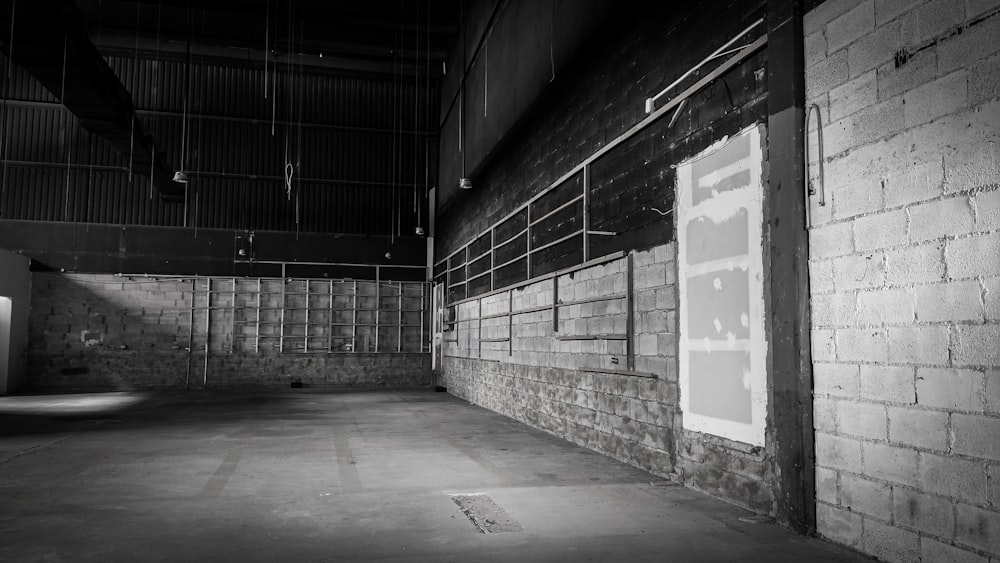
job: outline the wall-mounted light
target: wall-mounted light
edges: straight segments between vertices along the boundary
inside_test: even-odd
[[[467,189],[472,189],[472,184],[471,179],[463,177],[459,179],[459,188],[469,190]]]
[[[181,183],[185,184],[189,182],[189,178],[187,173],[179,170],[174,173],[173,180],[174,182]]]
[[[415,235],[420,236],[424,235],[425,231],[423,227],[417,226],[415,229]]]
[[[385,259],[390,260],[391,260],[392,256],[391,252],[386,252],[385,255]]]

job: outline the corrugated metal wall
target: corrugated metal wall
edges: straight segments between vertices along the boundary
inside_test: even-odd
[[[349,75],[297,68],[269,67],[192,60],[185,114],[185,63],[177,60],[158,60],[133,54],[106,57],[132,96],[142,126],[165,150],[173,167],[187,169],[193,178],[184,204],[161,202],[145,174],[131,169],[128,155],[116,155],[105,142],[82,130],[55,97],[17,66],[2,88],[6,93],[2,111],[0,218],[23,220],[365,234],[369,235],[412,234],[416,226],[426,223],[425,179],[435,177],[424,170],[437,159],[436,114],[437,84],[408,77]],[[288,162],[295,166],[289,196],[285,175]]]

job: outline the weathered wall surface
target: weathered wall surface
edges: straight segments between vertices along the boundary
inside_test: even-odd
[[[670,243],[632,254],[632,313],[628,307],[628,256],[459,304],[454,329],[445,333],[444,383],[453,394],[634,465],[763,512],[772,512],[771,471],[763,449],[683,429],[678,400],[676,246]]]
[[[829,0],[807,14],[804,21],[808,103],[819,104],[822,119],[825,207],[811,197],[810,266],[814,350],[818,520],[819,534],[889,561],[1000,561],[1000,285],[1000,3],[993,1],[937,1]],[[817,160],[816,125],[810,130],[812,160]],[[809,172],[816,179],[820,169],[814,161]]]
[[[765,513],[774,513],[772,451],[684,429],[677,392],[677,304],[674,208],[675,165],[728,136],[767,119],[766,52],[760,49],[692,95],[675,118],[663,117],[588,165],[588,228],[605,233],[581,244],[577,237],[532,256],[539,259],[511,276],[480,276],[481,285],[462,287],[473,268],[462,271],[461,261],[435,267],[435,281],[448,285],[449,301],[464,300],[457,307],[458,324],[445,346],[442,373],[449,392],[651,471]],[[763,15],[763,2],[707,2],[689,6],[661,3],[638,10],[616,10],[595,40],[575,55],[486,162],[472,174],[473,189],[458,196],[436,223],[436,262],[469,244],[469,257],[507,265],[517,259],[501,251],[483,251],[477,241],[484,238],[488,247],[492,227],[645,117],[644,101]],[[628,288],[625,258],[550,279],[526,282],[527,286],[504,290],[511,284],[620,251],[634,258],[633,309],[619,299],[572,304],[576,301],[624,294]],[[571,219],[537,228],[557,238],[580,227],[582,214],[573,214]],[[704,75],[684,80],[667,99]],[[743,39],[747,44],[765,32],[759,27]],[[461,159],[461,152],[442,151],[444,159]],[[563,303],[554,324],[552,303]],[[502,224],[495,232],[524,229]],[[634,354],[634,368],[628,365],[628,351]],[[518,314],[506,319],[511,306]]]
[[[425,386],[430,384],[430,356],[425,350],[422,325],[422,284],[383,284],[377,296],[374,282],[262,279],[234,279],[202,278],[147,278],[90,274],[36,274],[32,285],[29,348],[29,376],[22,387],[29,389],[114,389],[249,386],[286,386],[299,381],[305,386]]]
[[[31,290],[31,275],[29,270],[30,262],[28,258],[5,251],[0,251],[0,296],[10,299],[10,319],[0,319],[5,325],[0,328],[0,332],[7,341],[0,344],[0,348],[8,354],[6,362],[7,373],[0,373],[0,394],[13,392],[20,384],[25,375],[27,360],[29,306]]]

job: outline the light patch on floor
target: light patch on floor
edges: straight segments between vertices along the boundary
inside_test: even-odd
[[[498,505],[485,493],[475,493],[473,494],[455,494],[449,495],[455,503],[461,510],[480,531],[485,534],[523,531],[521,525],[508,514],[502,507]]]

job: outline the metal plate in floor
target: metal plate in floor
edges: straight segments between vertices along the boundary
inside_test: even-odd
[[[487,495],[483,493],[474,493],[472,494],[455,494],[449,495],[459,508],[482,533],[488,534],[492,533],[515,532],[524,530],[520,524],[509,515],[502,507],[498,505]]]

